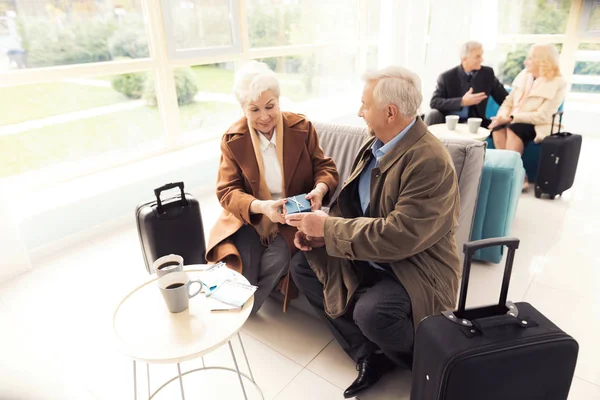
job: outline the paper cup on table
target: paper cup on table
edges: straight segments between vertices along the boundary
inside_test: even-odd
[[[447,129],[450,130],[455,130],[459,120],[459,116],[455,115],[449,115],[445,117]]]
[[[470,133],[475,134],[477,133],[479,128],[481,125],[482,119],[480,118],[468,118],[467,125],[468,123],[468,128]]]

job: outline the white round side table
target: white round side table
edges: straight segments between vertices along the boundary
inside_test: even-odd
[[[254,302],[253,295],[240,311],[211,311],[204,295],[200,294],[190,300],[188,309],[180,313],[170,313],[156,284],[157,276],[153,274],[150,279],[127,294],[117,307],[113,316],[113,327],[118,346],[124,354],[133,359],[134,385],[134,399],[137,399],[137,384],[136,361],[147,363],[148,395],[150,400],[170,383],[178,379],[181,392],[181,398],[185,400],[184,390],[182,377],[190,373],[205,370],[224,370],[236,373],[245,399],[248,399],[244,383],[244,378],[254,385],[264,400],[264,397],[254,378],[239,331],[249,316]],[[155,391],[151,393],[149,367],[150,363],[172,363],[177,364],[178,375],[166,382]],[[203,356],[225,344],[229,345],[235,368],[217,367],[205,367]],[[237,334],[250,375],[240,372],[231,341]],[[184,268],[192,279],[202,279],[202,274],[211,266],[207,265],[189,265]],[[182,373],[180,362],[202,357],[202,367]],[[235,279],[245,283],[249,283],[242,275],[237,274]]]

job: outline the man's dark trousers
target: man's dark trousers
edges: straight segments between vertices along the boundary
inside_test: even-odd
[[[324,301],[323,286],[309,265],[303,252],[299,251],[295,254],[290,263],[292,276],[300,291],[306,295],[309,302],[324,320],[345,352],[356,362],[380,349],[386,356],[396,364],[408,368],[412,367],[412,357],[414,334],[410,297],[402,285],[392,273],[385,270],[379,270],[365,262],[356,261],[358,268],[365,268],[364,276],[351,304],[345,314],[335,319],[329,317],[324,310]]]

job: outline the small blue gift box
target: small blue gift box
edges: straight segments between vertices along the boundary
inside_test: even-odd
[[[311,212],[311,206],[310,201],[305,198],[307,194],[301,194],[293,197],[288,197],[285,205],[287,214],[291,214],[307,212]]]

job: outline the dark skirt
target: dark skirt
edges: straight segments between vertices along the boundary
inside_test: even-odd
[[[496,131],[501,129],[506,128],[510,129],[515,135],[519,137],[525,146],[530,142],[534,140],[536,136],[536,134],[534,125],[525,123],[510,123],[512,124],[507,124],[495,127],[492,133]]]

